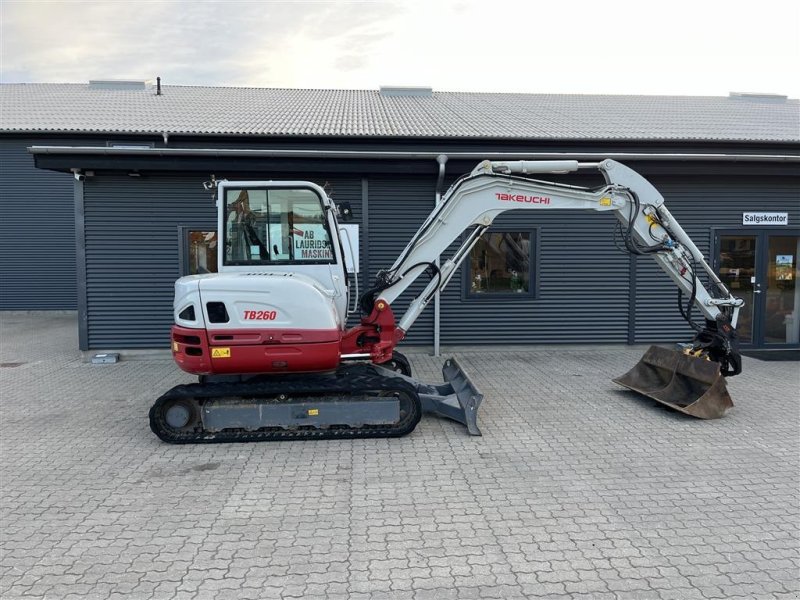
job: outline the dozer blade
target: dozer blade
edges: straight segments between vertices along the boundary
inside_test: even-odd
[[[483,397],[454,357],[450,358],[443,365],[442,372],[444,380],[444,384],[428,384],[417,382],[417,391],[421,400],[422,408],[425,413],[431,413],[460,423],[466,426],[469,435],[481,436],[477,423],[477,413]]]
[[[695,357],[676,351],[655,346],[651,346],[637,364],[624,375],[612,381],[640,393],[680,412],[702,419],[713,419],[722,417],[733,404],[717,362]]]

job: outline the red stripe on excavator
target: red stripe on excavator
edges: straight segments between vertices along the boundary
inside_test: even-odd
[[[174,325],[172,329],[173,357],[180,368],[187,372],[200,375],[221,374],[246,374],[314,371],[334,369],[338,366],[340,359],[340,343],[341,333],[337,330],[310,330],[246,329],[206,331],[201,329],[191,329]]]
[[[382,363],[391,359],[394,347],[405,337],[405,331],[396,326],[395,318],[387,301],[379,299],[370,315],[363,317],[361,324],[342,333],[338,330],[313,330],[268,328],[220,329],[209,331],[182,327],[174,325],[172,329],[173,357],[180,368],[192,374],[248,374],[331,370],[339,366],[341,354],[369,354],[375,363]]]

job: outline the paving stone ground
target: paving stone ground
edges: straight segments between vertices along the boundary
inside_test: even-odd
[[[148,429],[147,412],[152,400],[171,386],[192,380],[161,356],[99,366],[84,363],[77,348],[75,318],[5,315],[2,320],[0,359],[0,597],[69,599],[342,598],[581,598],[592,599],[797,598],[800,594],[800,371],[797,364],[744,359],[745,374],[728,381],[736,406],[723,420],[701,421],[679,415],[615,386],[609,379],[631,368],[645,348],[620,346],[510,349],[457,348],[455,353],[486,397],[480,414],[481,438],[467,436],[461,426],[428,416],[409,437],[403,439],[242,444],[187,447],[162,444]],[[416,351],[409,355],[418,376],[438,381],[441,360]]]

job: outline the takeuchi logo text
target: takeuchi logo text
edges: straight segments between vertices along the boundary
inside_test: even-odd
[[[496,198],[501,201],[538,204],[543,204],[547,205],[550,204],[550,197],[528,196],[529,195],[519,194],[496,193]]]

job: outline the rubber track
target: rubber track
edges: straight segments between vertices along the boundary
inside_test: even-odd
[[[333,374],[310,374],[263,377],[249,380],[242,383],[216,383],[180,385],[171,389],[159,398],[151,408],[149,413],[151,430],[165,442],[180,444],[303,440],[401,437],[413,431],[422,416],[420,399],[414,386],[382,369],[378,370],[370,365],[354,365],[341,368]],[[352,395],[376,394],[394,392],[400,395],[401,408],[410,408],[401,422],[391,426],[379,425],[368,425],[358,428],[301,429],[265,428],[253,431],[241,430],[225,430],[221,432],[179,431],[168,426],[165,421],[164,414],[167,403],[176,400],[189,400],[198,412],[201,408],[201,401],[218,398],[250,399],[263,397],[265,402],[278,402],[275,396],[286,393],[290,398],[300,396],[301,403],[307,401],[309,397],[317,396],[320,404]]]

